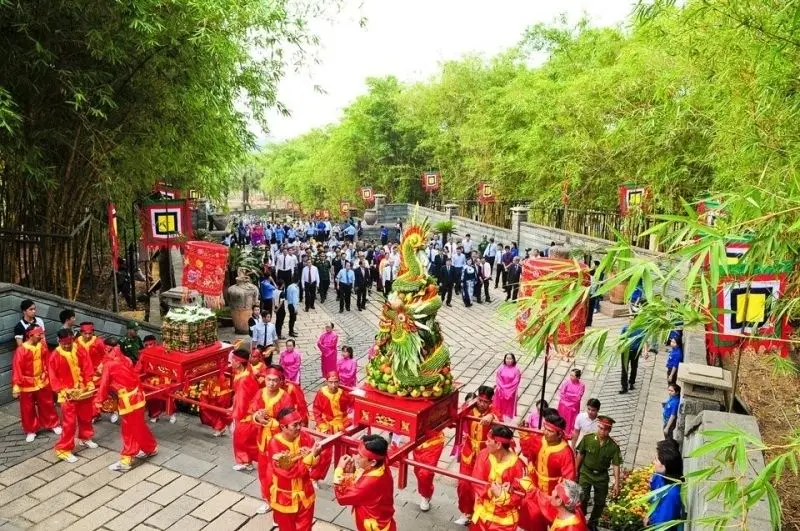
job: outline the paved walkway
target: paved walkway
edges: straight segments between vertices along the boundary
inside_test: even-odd
[[[119,445],[118,427],[102,420],[96,424],[98,449],[80,451],[78,464],[57,463],[51,449],[56,436],[44,433],[28,445],[19,429],[16,403],[0,408],[0,529],[106,529],[117,531],[132,529],[270,529],[271,515],[255,516],[259,491],[256,473],[233,472],[229,437],[216,438],[191,415],[180,415],[176,424],[161,422],[152,426],[160,445],[160,454],[125,474],[110,473],[105,467],[115,460]],[[464,308],[460,298],[440,311],[439,318],[452,355],[453,374],[468,393],[484,383],[494,384],[494,373],[506,352],[516,353],[523,372],[518,413],[524,416],[540,396],[543,362],[525,355],[514,340],[513,324],[502,319],[497,309],[504,294],[493,289],[493,303]],[[585,398],[596,397],[602,401],[601,412],[618,420],[612,434],[623,449],[626,466],[649,462],[660,427],[660,416],[654,413],[664,392],[650,386],[655,364],[654,358],[640,364],[639,385],[634,393],[619,395],[619,365],[595,367],[595,361],[580,357],[571,361],[555,359],[548,367],[546,397],[553,406],[559,385],[573,365],[583,369],[587,390]],[[340,345],[353,345],[361,367],[375,332],[382,297],[373,292],[365,312],[355,311],[340,313],[332,290],[328,301],[307,313],[301,311],[297,320],[298,346],[304,355],[302,382],[310,401],[322,382],[316,339],[326,323],[333,320],[340,335]],[[413,474],[408,488],[395,494],[399,529],[412,529],[419,525],[434,530],[464,529],[451,523],[458,515],[455,506],[455,481],[439,477],[430,513],[419,512]],[[354,529],[351,512],[336,505],[329,486],[323,483],[318,494],[315,529]],[[594,326],[611,328],[615,337],[625,320],[597,315]],[[450,429],[448,444],[439,465],[456,470],[456,459],[450,455],[453,433]],[[227,341],[235,338],[229,332],[221,334]],[[661,358],[655,372],[661,374]]]

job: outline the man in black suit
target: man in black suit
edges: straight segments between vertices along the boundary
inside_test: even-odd
[[[505,301],[511,300],[517,302],[519,289],[521,274],[520,257],[514,257],[512,262],[507,269],[507,283],[504,289],[505,289],[507,295]]]
[[[357,268],[354,269],[354,284],[353,288],[355,292],[356,296],[357,309],[361,311],[365,309],[366,303],[367,288],[370,281],[370,269],[365,264],[364,260],[360,260]]]
[[[333,278],[336,279],[340,271],[344,268],[345,260],[345,255],[343,251],[332,260],[333,274]],[[340,292],[338,287],[338,283],[335,283],[336,300],[339,300]]]
[[[440,296],[447,306],[451,306],[451,302],[454,284],[456,280],[455,277],[455,270],[452,266],[451,260],[448,258],[445,263],[439,271],[438,279]]]

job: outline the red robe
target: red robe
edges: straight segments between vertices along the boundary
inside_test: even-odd
[[[442,431],[437,431],[429,435],[423,443],[413,450],[413,459],[422,463],[437,467],[440,458],[445,446],[445,438]],[[417,479],[418,493],[423,497],[429,499],[433,496],[434,490],[434,473],[428,470],[424,470],[420,468],[414,467],[414,473]]]
[[[535,495],[535,499],[539,506],[541,512],[547,520],[553,522],[547,531],[587,531],[588,527],[584,518],[581,512],[575,513],[563,518],[558,517],[559,510],[550,504],[550,496],[545,494],[540,490],[536,490]]]
[[[312,404],[313,414],[317,431],[330,434],[341,432],[351,423],[347,413],[348,409],[352,407],[353,401],[352,396],[340,387],[334,395],[325,385],[318,391]],[[319,480],[326,478],[333,456],[333,449],[329,446],[321,451],[317,465],[313,468],[311,473],[312,479]]]
[[[345,506],[349,505],[353,507],[357,531],[397,531],[397,526],[394,517],[394,489],[392,476],[389,467],[382,466],[363,474],[359,471],[356,475],[344,474],[342,469],[336,468],[334,474],[334,493],[339,504]]]
[[[106,355],[102,363],[103,368],[95,400],[96,405],[102,403],[108,395],[109,390],[113,391],[117,398],[117,408],[121,421],[121,437],[122,441],[121,462],[125,464],[130,464],[134,456],[141,451],[151,454],[157,451],[157,443],[145,421],[145,395],[140,387],[139,375],[127,357],[111,353]]]
[[[519,505],[522,497],[512,490],[496,498],[488,485],[482,485],[472,484],[475,497],[471,530],[478,531],[515,531],[519,518]],[[525,473],[525,466],[522,460],[514,453],[510,452],[505,462],[501,464],[487,449],[483,449],[477,458],[473,474],[473,478],[493,483],[516,485]]]
[[[268,444],[274,435],[280,432],[280,428],[276,419],[278,412],[287,407],[293,407],[293,401],[287,392],[280,387],[275,395],[270,396],[268,390],[264,389],[257,393],[251,402],[249,412],[252,414],[262,409],[266,410],[269,419],[266,425],[260,426],[257,439],[258,455],[258,474],[260,482],[262,496],[265,500],[269,500],[269,475],[270,463],[268,453]]]
[[[486,446],[486,441],[492,425],[484,426],[478,421],[464,421],[461,426],[462,432],[461,450],[459,460],[460,465],[459,472],[465,475],[472,475],[476,457]],[[474,493],[471,482],[459,481],[457,486],[458,504],[459,510],[466,515],[471,514],[475,503]],[[467,414],[479,418],[485,415],[478,412],[477,407],[473,407]],[[489,412],[494,415],[496,419],[502,418],[500,413],[496,408],[492,407]]]
[[[42,429],[51,429],[56,427],[59,421],[48,376],[47,365],[50,353],[43,339],[35,346],[27,342],[16,348],[12,364],[12,391],[19,394],[20,415],[22,427],[25,433],[36,433]]]
[[[302,419],[302,426],[307,427],[309,423],[309,408],[304,394],[300,386],[293,382],[286,380],[284,383],[284,388],[289,394],[293,401],[293,405]]]
[[[83,440],[91,439],[94,433],[92,422],[94,415],[94,407],[92,398],[74,399],[67,397],[67,390],[78,390],[84,393],[92,392],[95,387],[92,380],[93,372],[92,362],[87,352],[73,344],[70,350],[66,350],[60,346],[54,350],[48,361],[48,368],[52,390],[58,394],[58,400],[61,405],[61,417],[62,433],[55,447],[57,455],[62,456],[74,450],[76,431],[78,437]]]
[[[102,339],[94,335],[88,342],[84,340],[82,336],[78,336],[75,341],[77,345],[88,353],[91,360],[95,375],[99,376],[101,369],[100,365],[102,364],[105,356],[105,345]]]
[[[523,501],[521,510],[519,527],[527,531],[546,531],[550,521],[542,512],[536,498],[537,489],[549,495],[562,478],[576,481],[576,474],[574,452],[564,439],[555,445],[549,445],[543,435],[539,434],[520,433],[521,452],[528,460],[528,478],[521,483],[522,487],[530,491]]]
[[[234,389],[231,417],[235,424],[235,428],[233,432],[233,450],[236,463],[243,464],[256,462],[258,458],[257,436],[259,426],[253,422],[249,409],[250,403],[259,391],[259,386],[251,370],[247,367],[234,374],[233,390]]]
[[[268,444],[268,453],[270,461],[270,482],[268,502],[273,511],[272,516],[280,531],[311,531],[314,517],[315,491],[310,475],[310,469],[318,459],[309,455],[301,457],[300,448],[311,448],[314,444],[314,437],[302,431],[298,438],[290,442],[280,433],[274,436]],[[289,469],[282,468],[276,463],[275,457],[280,454],[286,454],[297,459]]]
[[[206,380],[206,385],[201,393],[200,398],[201,403],[223,408],[230,408],[232,401],[232,390],[229,379],[224,375]],[[230,414],[211,410],[202,406],[199,407],[201,423],[211,427],[216,431],[220,431],[227,427],[231,421]]]

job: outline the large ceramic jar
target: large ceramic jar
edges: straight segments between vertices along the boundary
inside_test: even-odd
[[[376,209],[366,209],[364,213],[363,218],[364,223],[368,226],[373,226],[377,221],[378,214]]]
[[[231,315],[236,333],[245,334],[249,332],[248,321],[252,312],[252,307],[258,304],[259,294],[258,288],[254,285],[249,277],[245,275],[237,277],[235,285],[231,286],[228,290],[228,295],[229,305],[231,309]]]

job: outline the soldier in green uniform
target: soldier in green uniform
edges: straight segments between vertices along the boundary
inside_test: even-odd
[[[318,252],[313,263],[318,269],[319,281],[318,291],[321,303],[324,303],[326,299],[330,284],[330,271],[331,265],[325,252]]]
[[[592,489],[594,489],[594,495],[592,512],[588,520],[588,526],[591,531],[596,531],[599,520],[604,510],[609,490],[609,468],[613,466],[614,482],[612,489],[612,496],[618,496],[620,484],[620,466],[622,462],[620,449],[618,445],[609,435],[615,420],[605,416],[599,416],[597,433],[589,434],[584,437],[578,445],[576,449],[577,456],[576,465],[578,472],[578,482],[582,489],[582,497],[581,502],[584,513],[586,512]]]
[[[138,334],[138,323],[132,321],[128,323],[126,335],[119,340],[119,345],[122,352],[128,358],[135,364],[137,363],[139,356],[139,352],[144,346],[142,341]]]
[[[481,256],[482,258],[485,251],[489,244],[486,234],[485,236],[484,234],[481,241],[478,245],[478,249],[477,249],[479,259]]]

